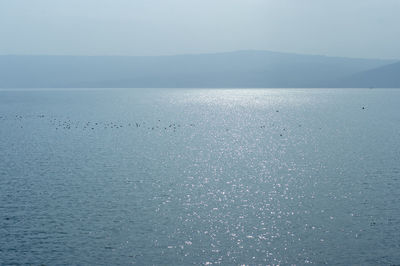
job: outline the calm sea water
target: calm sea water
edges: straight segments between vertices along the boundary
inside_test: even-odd
[[[400,264],[400,90],[311,89],[307,90],[225,90],[203,89],[199,90],[167,89],[109,89],[105,90],[0,90],[0,264],[92,265],[163,264],[169,265],[208,264],[288,264],[383,265]]]

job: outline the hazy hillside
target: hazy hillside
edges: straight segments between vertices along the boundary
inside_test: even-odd
[[[392,64],[359,73],[355,74],[338,82],[338,86],[343,87],[366,87],[389,88],[400,88],[400,62]]]
[[[234,87],[327,87],[338,86],[337,81],[361,72],[384,66],[395,62],[388,60],[353,59],[346,58],[292,54],[263,51],[241,51],[237,52],[210,54],[147,57],[92,56],[94,57],[76,56],[0,56],[0,88],[26,88],[93,87]]]

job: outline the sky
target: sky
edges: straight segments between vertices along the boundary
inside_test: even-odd
[[[98,55],[161,55],[209,53],[242,50],[263,50],[348,57],[400,59],[400,0],[0,0],[0,54]]]

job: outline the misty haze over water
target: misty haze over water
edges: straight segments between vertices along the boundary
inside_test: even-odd
[[[318,88],[368,88],[372,87],[383,88],[400,88],[400,63],[395,60],[361,59],[307,55],[261,51],[238,51],[237,52],[191,55],[138,57],[82,56],[0,56],[0,88],[167,88]]]
[[[0,265],[308,265],[400,265],[400,15],[400,1],[396,0],[301,0],[161,0],[0,0]]]

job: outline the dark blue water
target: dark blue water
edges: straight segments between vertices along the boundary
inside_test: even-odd
[[[293,264],[380,265],[400,264],[400,90],[337,90],[333,89],[287,90],[234,90],[111,89],[107,90],[50,90],[0,91],[0,264],[92,265],[163,264],[167,265],[210,264]]]

